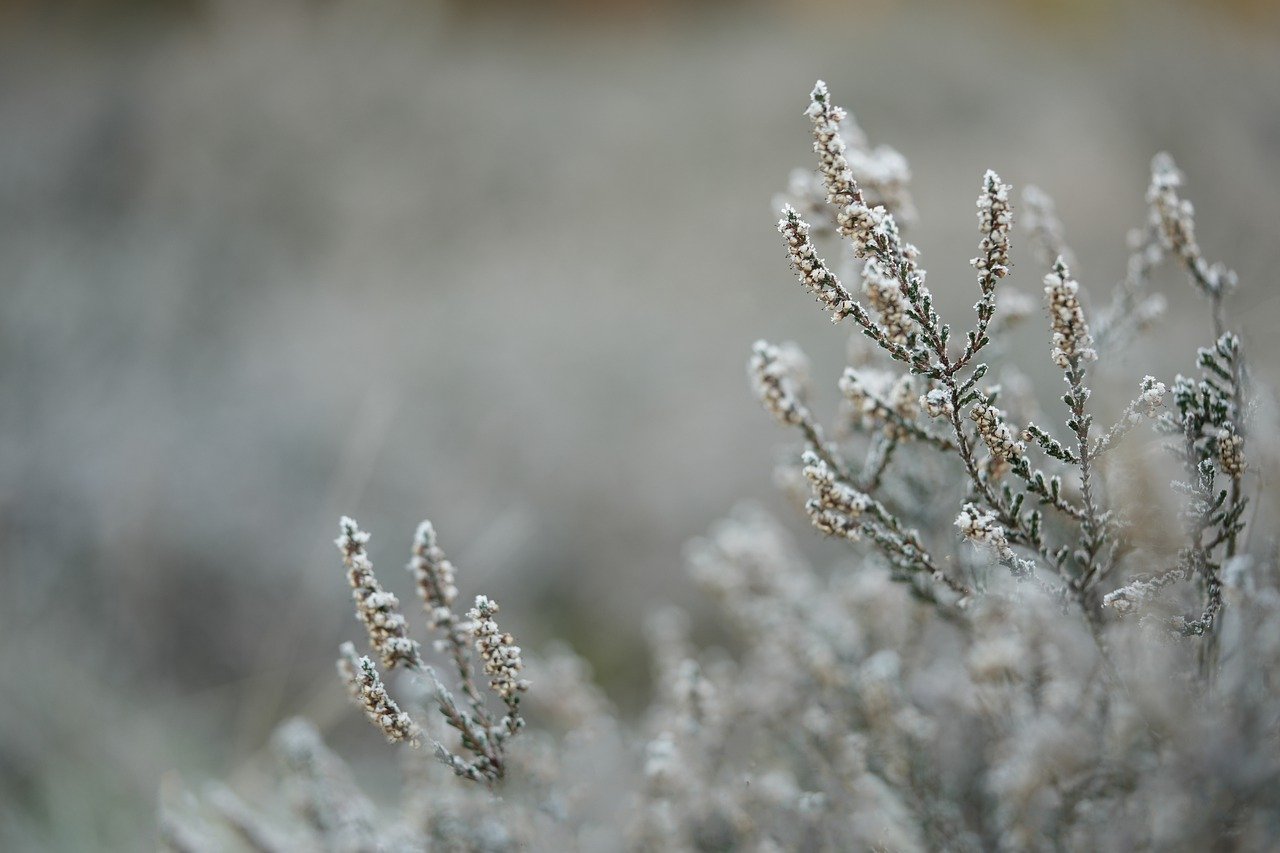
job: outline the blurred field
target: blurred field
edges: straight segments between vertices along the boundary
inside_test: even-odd
[[[769,481],[777,432],[749,396],[742,365],[756,337],[803,341],[833,397],[844,340],[799,293],[786,268],[768,202],[810,150],[803,110],[813,79],[823,76],[868,132],[910,158],[922,223],[914,232],[942,307],[958,318],[973,300],[974,195],[989,165],[1018,188],[1032,181],[1056,196],[1086,284],[1102,295],[1124,272],[1124,230],[1140,222],[1149,155],[1166,148],[1188,174],[1207,254],[1232,264],[1243,282],[1235,306],[1259,373],[1275,380],[1280,316],[1280,51],[1268,4],[991,4],[959,11],[917,3],[665,6],[661,15],[569,4],[563,15],[536,18],[513,9],[363,1],[358,4],[83,4],[58,11],[12,3],[0,14],[0,388],[0,580],[0,678],[0,848],[134,848],[147,842],[160,775],[172,769],[191,782],[228,774],[255,752],[278,719],[303,711],[326,721],[348,719],[330,665],[337,642],[355,633],[332,540],[340,511],[372,529],[374,562],[399,593],[414,522],[431,516],[460,570],[463,595],[489,591],[527,647],[563,635],[587,654],[624,707],[642,690],[647,665],[637,654],[640,618],[651,604],[691,601],[680,570],[680,545],[744,497],[781,505]],[[1154,343],[1206,335],[1202,309],[1179,276],[1166,277],[1173,315]],[[1040,274],[1024,251],[1012,282],[1036,293]]]

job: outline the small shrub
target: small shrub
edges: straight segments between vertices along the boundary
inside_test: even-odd
[[[918,252],[900,230],[913,216],[907,162],[894,150],[873,147],[819,82],[809,103],[819,170],[793,176],[778,227],[796,275],[833,321],[857,332],[838,386],[843,402],[837,425],[826,427],[813,414],[808,364],[795,344],[756,343],[748,369],[763,407],[801,438],[778,474],[819,532],[851,542],[858,566],[824,575],[811,567],[780,525],[761,509],[743,506],[687,549],[690,574],[715,601],[740,640],[734,654],[693,648],[681,613],[659,610],[649,624],[657,692],[639,732],[620,722],[571,651],[526,657],[493,620],[498,607],[483,595],[465,616],[455,612],[455,576],[428,523],[419,528],[409,565],[454,688],[429,667],[395,600],[375,579],[358,525],[344,518],[338,543],[373,657],[344,646],[339,667],[357,705],[407,755],[399,808],[375,808],[307,723],[291,720],[277,738],[284,782],[281,803],[252,809],[221,788],[195,806],[163,813],[162,834],[172,847],[191,848],[234,834],[253,849],[718,849],[983,850],[1273,849],[1280,833],[1280,761],[1275,674],[1280,671],[1280,595],[1274,544],[1251,526],[1253,398],[1241,339],[1230,330],[1225,306],[1236,276],[1202,257],[1179,171],[1164,154],[1153,160],[1146,224],[1135,232],[1127,275],[1096,316],[1088,311],[1051,200],[1028,187],[1025,221],[1043,276],[1048,339],[1039,353],[1005,352],[1011,325],[1032,322],[1035,301],[1007,287],[1014,218],[1010,187],[989,170],[979,185],[975,318],[961,335],[938,315]],[[1133,375],[1134,400],[1108,416],[1092,401],[1092,380],[1158,318],[1163,301],[1147,281],[1163,262],[1177,263],[1207,302],[1212,334],[1177,376]],[[1017,364],[1045,358],[1064,382],[1057,416],[1044,409]],[[839,272],[822,259],[814,240],[832,238],[852,247]],[[408,672],[399,700],[385,687],[378,667]],[[1167,490],[1157,487],[1161,457],[1177,474]],[[436,760],[470,784],[456,786],[432,770]]]

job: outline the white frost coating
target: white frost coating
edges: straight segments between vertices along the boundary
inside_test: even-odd
[[[1053,272],[1045,276],[1045,292],[1049,308],[1050,324],[1053,337],[1052,359],[1059,367],[1066,369],[1073,364],[1097,360],[1097,353],[1092,347],[1093,342],[1078,297],[1079,284],[1072,279],[1064,262],[1060,258]]]

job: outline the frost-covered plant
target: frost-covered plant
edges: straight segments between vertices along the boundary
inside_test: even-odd
[[[659,609],[648,624],[657,690],[638,728],[620,722],[571,651],[525,657],[493,621],[497,606],[482,595],[465,618],[455,614],[455,573],[424,523],[409,563],[441,650],[452,662],[465,701],[457,702],[424,661],[394,598],[375,579],[359,526],[344,518],[339,544],[374,657],[345,648],[339,667],[359,705],[390,740],[412,747],[427,739],[454,774],[486,784],[451,786],[421,749],[407,748],[400,807],[377,809],[309,724],[291,720],[278,735],[284,797],[253,809],[223,787],[162,813],[161,836],[175,849],[215,848],[234,838],[252,849],[409,850],[1094,850],[1275,849],[1280,833],[1280,581],[1275,549],[1249,518],[1253,405],[1241,341],[1227,329],[1225,302],[1236,277],[1203,259],[1179,172],[1163,154],[1154,160],[1147,224],[1136,232],[1127,274],[1097,317],[1070,268],[1063,228],[1044,192],[1027,190],[1027,224],[1043,273],[1047,334],[1039,356],[1065,384],[1060,418],[1049,417],[1003,346],[1008,325],[1030,317],[1029,299],[1011,289],[1013,216],[1010,187],[988,171],[980,188],[975,319],[955,340],[934,305],[918,250],[903,238],[899,223],[911,210],[906,160],[889,149],[873,149],[819,82],[809,107],[819,164],[816,178],[793,176],[779,225],[792,266],[832,319],[852,325],[860,342],[837,382],[843,401],[838,425],[826,429],[814,413],[809,362],[795,344],[756,343],[748,368],[763,407],[803,439],[778,472],[818,531],[853,543],[851,563],[827,574],[814,569],[780,523],[758,507],[743,506],[687,549],[690,576],[716,603],[737,640],[730,650],[696,648],[681,612]],[[1147,279],[1167,257],[1178,262],[1210,305],[1214,339],[1195,356],[1196,375],[1138,379],[1138,394],[1105,429],[1094,425],[1093,389],[1112,355],[1151,325],[1164,303]],[[1145,472],[1161,459],[1176,469],[1168,524]],[[418,720],[425,699],[460,733],[458,745],[438,743]],[[839,274],[820,257],[814,235],[841,237],[852,246]],[[406,701],[394,702],[376,667],[410,673]],[[475,681],[473,647],[502,712],[491,711]]]
[[[466,702],[460,703],[421,656],[418,643],[408,638],[406,620],[394,595],[381,589],[365,549],[370,537],[353,519],[344,516],[340,522],[341,534],[335,542],[343,556],[353,594],[357,618],[365,625],[370,646],[386,669],[403,668],[426,677],[432,687],[437,708],[449,726],[459,733],[460,747],[452,748],[428,734],[391,698],[372,659],[358,655],[352,642],[343,644],[337,667],[355,702],[362,707],[370,721],[393,742],[405,741],[416,747],[425,735],[430,741],[436,756],[460,777],[492,784],[504,777],[506,742],[524,728],[519,701],[530,684],[520,676],[523,668],[520,648],[509,634],[500,631],[494,618],[499,606],[485,595],[477,596],[474,607],[461,620],[451,608],[456,595],[453,566],[437,544],[434,528],[428,520],[419,524],[408,569],[413,574],[432,628],[441,635],[436,648],[448,653]],[[473,645],[491,685],[505,707],[501,718],[492,713],[475,682],[469,644]]]
[[[1191,204],[1179,196],[1182,179],[1167,154],[1153,160],[1148,228],[1135,247],[1135,259],[1103,322],[1113,343],[1134,314],[1150,315],[1142,292],[1149,272],[1165,254],[1177,259],[1211,305],[1215,341],[1197,354],[1201,377],[1173,379],[1173,411],[1160,412],[1169,387],[1149,375],[1140,380],[1140,394],[1107,430],[1095,430],[1089,371],[1099,356],[1051,201],[1039,189],[1030,193],[1033,233],[1056,256],[1043,281],[1051,341],[1048,355],[1063,376],[1065,442],[1049,427],[1030,420],[1015,426],[998,404],[1000,384],[986,384],[993,331],[999,328],[1000,282],[1010,274],[1011,187],[987,170],[978,196],[979,255],[970,262],[977,272],[975,319],[959,346],[936,309],[916,247],[903,239],[893,211],[865,199],[840,131],[847,116],[819,81],[808,108],[829,209],[820,214],[849,245],[870,311],[819,255],[808,223],[787,203],[777,224],[796,275],[837,324],[847,320],[905,370],[894,376],[879,368],[848,369],[839,387],[858,414],[851,427],[872,436],[860,469],[822,431],[769,343],[757,343],[749,366],[762,402],[782,423],[798,427],[807,442],[801,461],[812,494],[805,506],[816,528],[830,534],[873,541],[899,576],[942,607],[964,609],[980,595],[1004,594],[983,563],[936,556],[943,529],[936,514],[920,516],[918,501],[897,499],[879,487],[898,447],[905,445],[953,459],[954,482],[963,484],[955,524],[964,538],[987,548],[1015,579],[1080,608],[1100,643],[1104,606],[1129,612],[1175,580],[1197,580],[1203,597],[1199,611],[1169,622],[1178,633],[1211,636],[1221,605],[1222,564],[1236,555],[1244,524],[1246,377],[1239,337],[1225,329],[1224,300],[1237,281],[1226,267],[1206,262],[1196,241]],[[1131,548],[1126,516],[1106,495],[1104,467],[1120,441],[1144,416],[1180,440],[1170,445],[1187,472],[1173,487],[1189,496],[1184,513],[1187,540],[1175,556]],[[1133,566],[1163,565],[1156,576],[1107,592],[1107,582],[1133,573]],[[916,387],[918,406],[901,389]]]

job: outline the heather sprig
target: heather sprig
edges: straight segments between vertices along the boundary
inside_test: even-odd
[[[519,676],[523,667],[519,648],[509,634],[500,632],[492,618],[498,606],[485,596],[477,596],[475,607],[462,619],[452,608],[457,595],[454,567],[437,543],[434,527],[426,520],[417,528],[408,569],[413,576],[432,629],[438,633],[437,649],[447,653],[467,704],[459,705],[452,692],[420,655],[418,643],[408,638],[406,618],[398,611],[398,600],[380,586],[366,551],[370,536],[353,519],[342,517],[336,542],[347,566],[358,618],[366,625],[370,643],[388,669],[399,666],[428,680],[439,712],[449,726],[458,732],[462,754],[430,735],[391,697],[372,659],[358,655],[350,642],[343,645],[337,667],[353,699],[362,707],[370,721],[392,741],[418,746],[424,737],[428,738],[438,759],[464,778],[493,785],[505,776],[505,742],[525,727],[518,703],[530,683]],[[471,644],[479,654],[492,689],[506,709],[500,718],[490,710],[475,680]]]
[[[405,618],[399,611],[399,603],[396,597],[383,589],[373,572],[373,568],[365,549],[370,537],[368,533],[361,530],[355,520],[344,516],[340,521],[340,536],[335,540],[348,571],[348,578],[356,608],[356,616],[365,626],[372,649],[380,656],[383,666],[389,669],[401,666],[414,670],[422,666],[418,643],[408,638]]]

